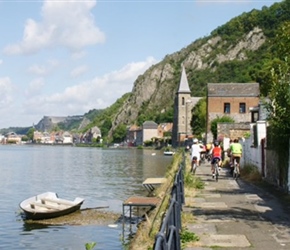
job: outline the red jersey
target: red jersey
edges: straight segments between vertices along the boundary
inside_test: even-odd
[[[212,151],[212,154],[213,158],[217,157],[221,157],[222,153],[222,149],[219,147],[214,147]]]

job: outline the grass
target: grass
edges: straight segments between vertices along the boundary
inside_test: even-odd
[[[144,250],[145,249],[150,250],[154,244],[156,235],[159,231],[166,211],[168,207],[170,200],[171,189],[174,181],[175,175],[178,169],[182,159],[182,152],[177,152],[174,156],[171,165],[167,168],[165,176],[167,181],[160,186],[160,187],[156,189],[154,195],[160,198],[161,200],[160,204],[153,210],[151,212],[148,216],[147,220],[140,223],[137,231],[134,237],[128,245],[126,249],[131,250],[129,249],[136,250],[140,249]]]
[[[182,244],[184,244],[188,242],[192,242],[199,241],[199,237],[196,234],[189,231],[185,228],[184,230],[183,228],[180,234],[180,239]]]
[[[243,179],[249,182],[256,183],[258,183],[262,181],[262,177],[256,166],[252,165],[245,165],[241,170],[241,175]]]

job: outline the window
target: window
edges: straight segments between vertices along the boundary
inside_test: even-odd
[[[182,104],[184,107],[185,103],[185,99],[186,98],[182,97]]]
[[[257,111],[255,112],[251,112],[251,122],[254,123],[258,121],[259,117],[259,112]]]
[[[230,113],[230,103],[224,103],[224,113]]]
[[[239,113],[246,113],[246,104],[244,103],[240,103],[239,106]]]

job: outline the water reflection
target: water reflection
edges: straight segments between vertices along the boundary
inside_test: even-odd
[[[36,223],[25,223],[24,221],[23,226],[23,232],[27,232],[35,230],[39,230],[46,229],[50,226],[44,224]]]
[[[19,204],[22,200],[40,193],[50,191],[55,192],[65,199],[71,199],[78,196],[86,200],[81,208],[109,207],[105,210],[122,214],[122,204],[128,197],[137,195],[146,196],[148,192],[142,187],[142,182],[147,178],[164,176],[166,169],[171,162],[171,157],[164,157],[162,153],[157,151],[129,149],[106,149],[45,146],[7,146],[0,146],[1,165],[0,186],[1,191],[0,202],[0,249],[50,249],[57,249],[78,250],[83,249],[86,242],[98,242],[96,249],[122,249],[122,244],[120,240],[122,233],[122,227],[119,223],[117,228],[111,228],[106,225],[85,225],[77,226],[67,225],[59,226],[25,223],[19,212]],[[157,155],[152,155],[153,151]]]

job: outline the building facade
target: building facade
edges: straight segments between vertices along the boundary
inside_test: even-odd
[[[211,141],[215,139],[210,131],[211,121],[219,117],[228,116],[234,119],[235,123],[249,123],[252,121],[252,117],[251,108],[259,106],[260,96],[259,83],[208,83],[207,106],[207,126],[206,137],[207,141]]]

